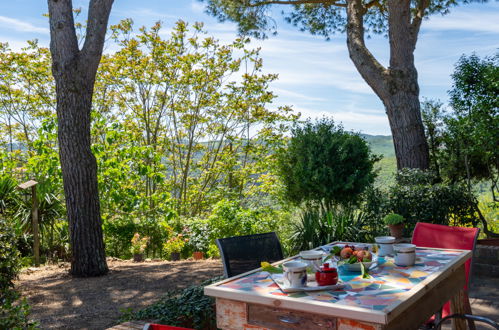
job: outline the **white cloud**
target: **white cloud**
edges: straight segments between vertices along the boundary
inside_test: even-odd
[[[33,24],[22,21],[18,19],[13,18],[4,16],[0,16],[0,25],[4,26],[4,28],[9,28],[17,31],[44,34],[49,34],[49,29],[47,28],[34,26]]]
[[[333,119],[337,124],[342,123],[346,130],[360,131],[364,133],[378,135],[386,135],[390,134],[389,124],[386,115],[375,115],[362,113],[362,109],[358,109],[356,112],[342,111],[320,111],[304,108],[295,108],[295,111],[302,114],[301,118],[304,119],[308,118],[317,119],[325,117]],[[366,109],[366,113],[371,110]]]
[[[444,16],[439,16],[431,17],[428,22],[424,22],[425,29],[434,30],[452,30],[476,32],[495,33],[499,33],[499,19],[498,21],[499,10],[494,10],[487,12],[483,11],[471,10],[466,11],[460,10],[461,11]]]
[[[205,8],[205,6],[204,4],[199,2],[200,1],[192,1],[191,4],[191,8],[193,12],[198,13],[203,13]]]
[[[311,101],[323,102],[327,101],[327,99],[322,97],[318,97],[293,91],[287,90],[289,89],[277,88],[273,88],[272,90],[280,97],[292,99],[296,100]]]

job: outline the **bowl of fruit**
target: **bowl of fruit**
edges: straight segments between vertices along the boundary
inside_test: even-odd
[[[365,267],[365,270],[368,270],[377,260],[377,256],[368,251],[367,246],[362,246],[346,245],[338,251],[340,259],[338,262],[338,267],[345,268],[349,271],[354,272],[358,272],[362,271],[361,264]]]

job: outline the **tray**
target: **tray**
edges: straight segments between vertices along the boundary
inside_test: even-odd
[[[302,292],[307,291],[314,291],[331,290],[335,290],[343,288],[346,284],[343,284],[341,280],[338,280],[338,283],[334,285],[319,286],[315,280],[316,279],[307,281],[307,285],[304,287],[299,287],[293,288],[285,286],[283,280],[283,274],[270,274],[270,276],[274,282],[278,285],[281,290],[286,293]]]

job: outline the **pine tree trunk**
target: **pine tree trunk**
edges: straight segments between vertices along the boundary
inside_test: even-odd
[[[419,90],[416,78],[408,77],[404,74],[399,74],[403,76],[392,79],[390,92],[391,94],[383,100],[388,117],[392,134],[397,162],[397,169],[408,168],[412,168],[429,169],[429,152],[422,122],[419,98]]]
[[[91,151],[90,128],[90,119],[92,92],[93,85],[83,82],[79,83],[69,76],[67,81],[57,84],[57,107],[58,125],[59,151],[62,170],[72,254],[71,273],[76,276],[96,276],[106,274],[108,270],[105,257],[97,182],[97,162]]]
[[[59,149],[69,226],[72,255],[71,272],[73,276],[97,276],[106,274],[108,270],[105,257],[97,180],[97,166],[95,158],[91,151],[90,127],[93,89],[98,66],[101,58],[109,16],[113,0],[90,0],[85,41],[82,49],[79,48],[74,25],[72,0],[48,0],[51,38],[50,47],[52,58],[52,71],[56,84],[58,128]]]
[[[421,22],[422,14],[418,16],[411,21],[410,0],[388,0],[388,24],[390,48],[390,65],[387,69],[380,63],[366,47],[364,39],[364,16],[367,10],[362,0],[347,0],[347,44],[350,56],[358,71],[384,104],[389,121],[395,148],[398,170],[407,167],[425,169],[429,169],[429,152],[425,136],[420,109],[419,96],[419,88],[417,78],[417,71],[414,65],[414,51]],[[424,13],[424,1],[421,1],[422,7]]]

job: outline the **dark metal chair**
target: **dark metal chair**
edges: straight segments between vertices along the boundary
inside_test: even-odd
[[[439,322],[435,325],[435,330],[440,330],[443,323],[447,320],[453,318],[457,318],[464,319],[468,321],[473,321],[485,323],[493,327],[498,330],[499,330],[499,324],[490,319],[483,317],[474,315],[466,314],[452,314],[445,317]]]
[[[216,241],[224,267],[224,273],[225,277],[231,277],[260,267],[261,261],[273,262],[278,261],[283,259],[283,254],[280,242],[275,232],[259,234],[231,237],[218,239]]]

